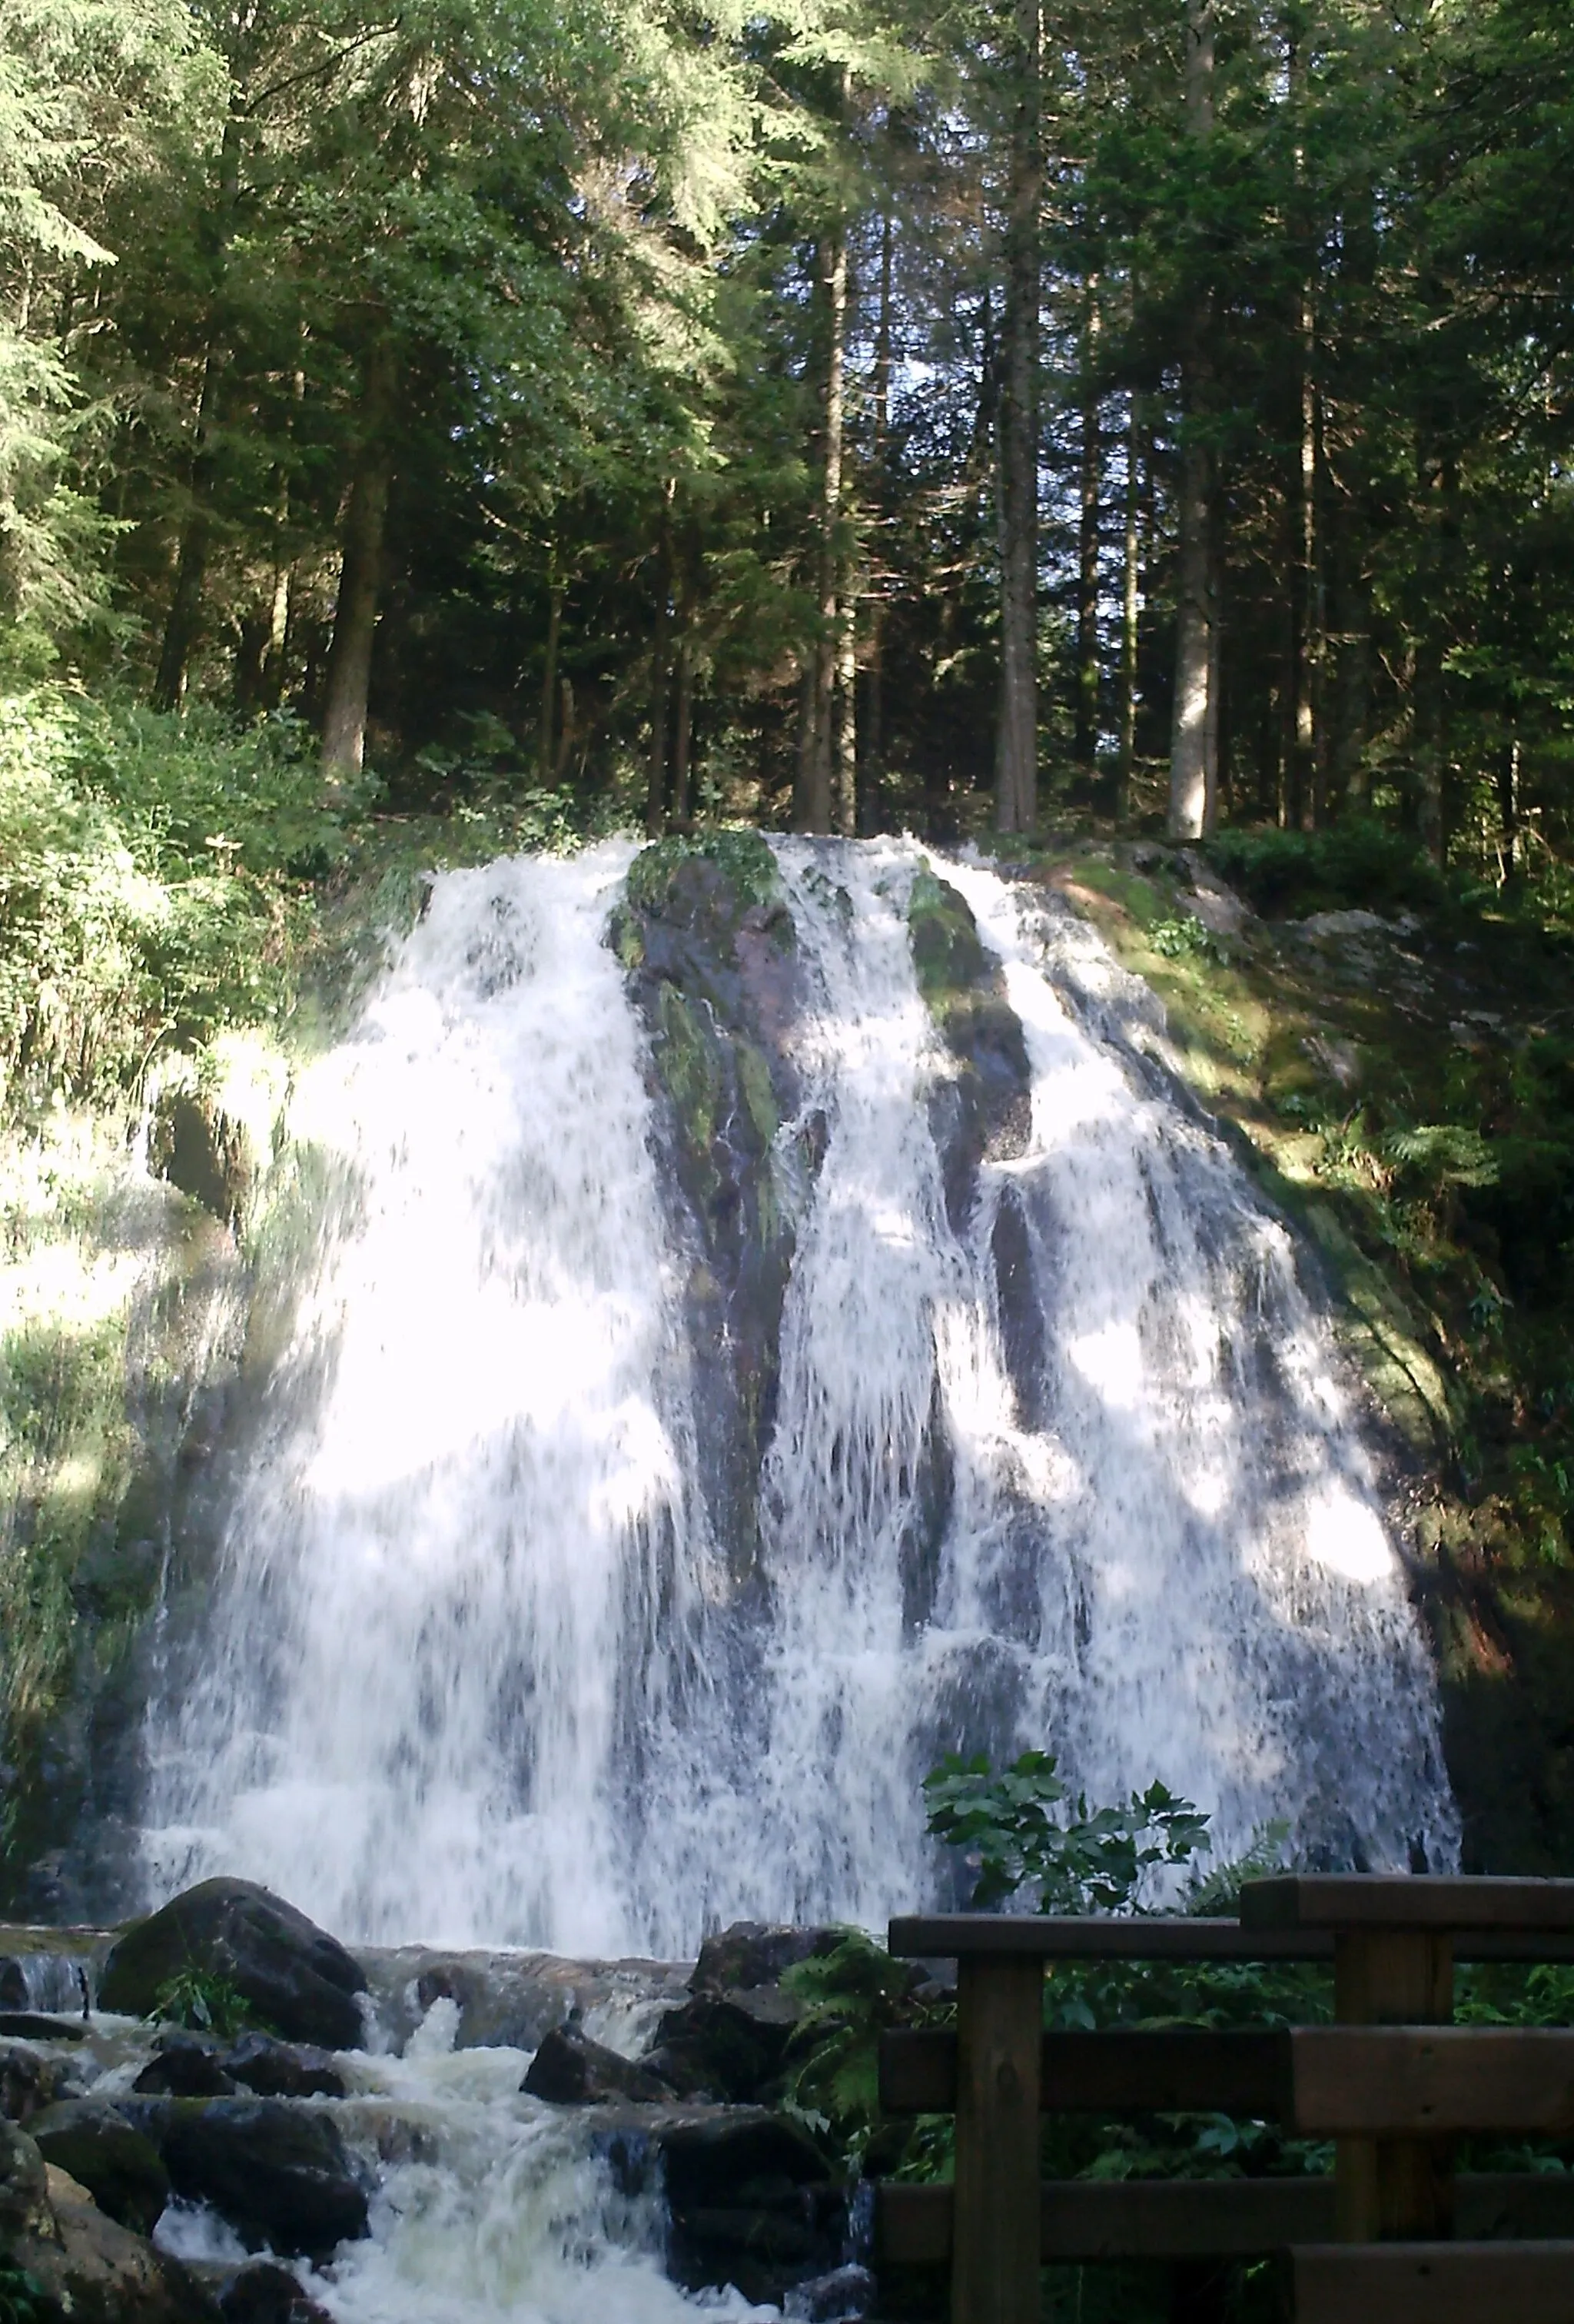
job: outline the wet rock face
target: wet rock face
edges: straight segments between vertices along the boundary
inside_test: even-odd
[[[143,2017],[154,2012],[161,1990],[180,1974],[197,1973],[226,1982],[285,2039],[335,2049],[357,2048],[364,2039],[356,1995],[366,1987],[365,1974],[345,1949],[290,1904],[253,1882],[217,1878],[201,1884],[133,1926],[113,1948],[104,1966],[98,1995],[105,2008]]]
[[[327,2310],[311,2298],[288,2269],[265,2260],[239,2269],[222,2289],[217,2310],[226,2324],[333,2324]]]
[[[283,2255],[325,2260],[342,2241],[364,2237],[368,2228],[367,2190],[360,2171],[346,2153],[336,2126],[326,2115],[277,2100],[224,2098],[208,2101],[142,2101],[139,2120],[159,2150],[175,2191],[187,2200],[209,2203],[235,2229],[250,2250],[267,2246]]]
[[[936,1083],[929,1098],[930,1123],[942,1162],[948,1214],[953,1231],[962,1231],[973,1205],[980,1162],[1015,1158],[1026,1150],[1031,1127],[1031,1074],[1022,1028],[1007,997],[1003,975],[981,941],[971,908],[958,890],[922,869],[913,881],[908,910],[914,964],[919,988],[955,1067],[952,1075]]]
[[[801,1096],[790,1044],[804,1001],[796,936],[769,847],[757,834],[721,834],[703,844],[665,842],[637,858],[611,933],[647,1031],[662,1097],[660,1130],[669,1197],[682,1214],[693,1261],[686,1293],[689,1342],[697,1360],[695,1410],[710,1503],[741,1581],[752,1568],[757,1540],[758,1471],[777,1406],[780,1316],[792,1253],[797,1194],[817,1166],[811,1141],[782,1140],[778,1132],[796,1116]]]
[[[756,2109],[731,2109],[710,2119],[676,2124],[659,2135],[671,2224],[667,2272],[691,2291],[732,2283],[750,2300],[780,2305],[789,2287],[834,2269],[842,2255],[847,2225],[844,2195],[815,2144],[796,2122]]]
[[[67,2070],[59,2061],[41,2056],[34,2049],[0,2041],[0,2116],[25,2128],[31,2117],[65,2094],[68,2080]]]
[[[170,2198],[170,2180],[156,2147],[111,2103],[89,2098],[55,2104],[41,2110],[28,2126],[46,2163],[62,2171],[87,2190],[99,2209],[120,2226],[141,2236],[150,2236]]]

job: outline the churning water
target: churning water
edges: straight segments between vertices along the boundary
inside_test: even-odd
[[[774,842],[807,995],[794,1040],[804,1106],[824,1157],[800,1187],[774,1426],[759,1480],[760,1582],[742,1593],[706,1505],[681,1297],[689,1255],[658,1167],[653,1065],[605,927],[632,852],[626,844],[444,875],[352,1037],[303,1077],[291,1126],[328,1190],[287,1351],[228,1529],[198,1682],[153,1709],[149,1860],[161,1892],[221,1868],[262,1879],[346,1939],[534,1944],[575,1953],[690,1952],[705,1924],[737,1917],[883,1919],[934,1893],[917,1784],[942,1749],[1047,1745],[1096,1801],[1158,1777],[1210,1810],[1225,1850],[1283,1814],[1313,1858],[1379,1867],[1448,1863],[1456,1840],[1431,1677],[1326,1326],[1297,1281],[1292,1241],[1155,1059],[1155,1005],[1080,922],[1040,891],[971,864],[934,863],[967,899],[1025,1033],[1032,1118],[1013,1158],[984,1162],[968,1216],[952,1222],[927,1100],[953,1067],[917,988],[907,905],[924,853],[910,843]]]

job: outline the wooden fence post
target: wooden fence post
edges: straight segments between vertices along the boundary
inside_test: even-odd
[[[1040,2065],[1042,2037],[1043,1965],[1037,1958],[962,1956],[958,1957],[958,2027],[952,2324],[1040,2324]]]
[[[1451,2234],[1452,2190],[1450,2145],[1446,2140],[1376,2140],[1348,2136],[1336,2141],[1335,2231],[1341,2241],[1437,2240]],[[1335,1938],[1335,2019],[1341,2024],[1366,2025],[1448,2024],[1453,2008],[1453,1947],[1449,1933],[1357,1927],[1339,1930]]]

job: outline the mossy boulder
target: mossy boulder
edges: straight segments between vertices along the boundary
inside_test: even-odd
[[[289,1904],[253,1882],[215,1877],[183,1894],[121,1936],[106,1960],[98,1987],[104,2008],[142,2017],[156,2012],[163,1990],[183,1976],[207,1978],[234,1988],[264,2027],[283,2037],[336,2050],[358,2047],[364,2037],[356,1996],[366,1988],[365,1974],[346,1950]]]
[[[171,2181],[155,2146],[109,2102],[92,2098],[63,2101],[42,2109],[28,2126],[46,2163],[54,2165],[88,2190],[94,2201],[109,2218],[140,2236],[151,2236],[169,2200]]]

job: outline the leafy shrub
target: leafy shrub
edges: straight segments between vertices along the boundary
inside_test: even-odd
[[[1266,918],[1293,918],[1329,908],[1360,908],[1386,911],[1437,904],[1445,891],[1442,879],[1413,838],[1358,819],[1312,835],[1274,829],[1222,831],[1206,844],[1206,853],[1216,869]]]
[[[1133,1911],[1146,1874],[1155,1867],[1177,1865],[1210,1848],[1207,1817],[1157,1781],[1122,1805],[1089,1812],[1084,1796],[1071,1796],[1058,1776],[1054,1756],[1029,1750],[997,1775],[986,1757],[949,1756],[925,1779],[929,1833],[962,1850],[977,1873],[971,1901],[977,1909],[990,1909],[1026,1886],[1036,1890],[1039,1911],[1054,1914]]]
[[[229,2041],[247,2028],[269,2033],[272,2030],[259,2018],[248,2000],[230,1980],[215,1972],[189,1965],[158,1987],[148,2022],[177,2025]]]
[[[886,2028],[912,2021],[913,1965],[896,1960],[861,1930],[848,1928],[831,1952],[805,1960],[783,1972],[781,1986],[807,2006],[789,2041],[784,2095],[787,2105],[816,2130],[831,2132],[845,2153],[861,2154],[879,2116],[878,2089],[879,2036]]]
[[[0,2253],[0,2324],[42,2324],[46,2312],[44,2289],[32,2274],[19,2264],[12,2255]]]
[[[153,1047],[167,1038],[189,1045],[229,1022],[271,1018],[283,1009],[309,918],[305,886],[345,853],[346,818],[364,803],[354,796],[327,802],[303,729],[288,720],[241,730],[198,711],[181,720],[44,689],[0,700],[0,1084],[13,1110],[60,1095],[91,1097],[134,1084]]]

